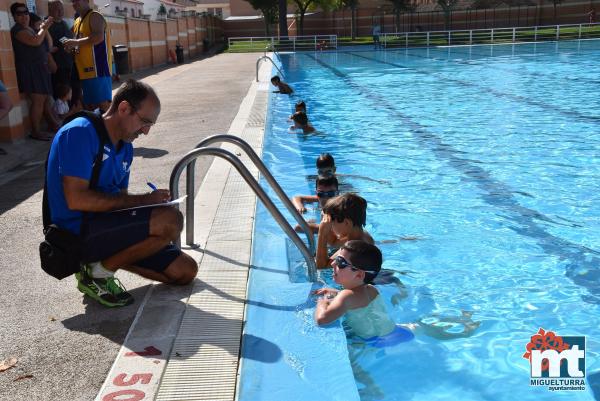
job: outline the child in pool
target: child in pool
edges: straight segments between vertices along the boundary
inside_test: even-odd
[[[303,100],[299,100],[295,105],[295,108],[294,113],[300,112],[307,113],[306,106],[305,102]],[[295,114],[292,114],[291,116],[290,114],[289,120],[293,120],[293,116]]]
[[[366,339],[388,335],[395,329],[396,325],[387,313],[384,302],[378,291],[371,283],[381,269],[382,261],[382,254],[376,246],[361,240],[352,240],[345,243],[341,248],[331,264],[334,270],[333,275],[334,280],[344,288],[339,291],[332,288],[323,288],[313,292],[318,295],[325,295],[318,301],[314,317],[317,324],[322,325],[330,323],[345,315],[345,323],[351,330],[353,334]]]
[[[327,268],[336,255],[330,256],[328,247],[338,248],[348,241],[353,240],[361,240],[373,245],[374,241],[370,234],[363,229],[366,223],[366,217],[367,201],[363,198],[353,193],[348,193],[334,197],[327,201],[322,210],[322,217],[319,225],[318,232],[316,256],[316,262],[317,268]]]
[[[316,131],[314,127],[308,122],[308,118],[305,112],[300,111],[296,112],[292,115],[292,119],[295,125],[290,126],[290,130],[302,130],[302,133],[312,133]]]

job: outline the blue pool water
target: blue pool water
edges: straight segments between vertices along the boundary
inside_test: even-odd
[[[343,184],[368,199],[367,228],[383,251],[385,268],[395,271],[396,283],[379,287],[394,320],[414,328],[414,340],[379,350],[348,338],[346,347],[328,347],[348,358],[361,400],[600,400],[600,109],[598,64],[600,60],[600,41],[585,41],[520,45],[414,49],[393,51],[283,54],[280,60],[287,80],[295,89],[296,97],[271,96],[263,159],[288,194],[313,193],[314,185],[306,176],[315,173],[315,159],[321,152],[333,153]],[[554,392],[529,386],[529,362],[522,357],[527,343],[540,327],[564,336],[586,336],[587,390]],[[339,342],[341,337],[323,337],[330,329],[315,328],[312,318],[314,304],[308,294],[309,286],[265,285],[250,283],[250,297],[290,306],[276,318],[287,339],[273,340],[283,352],[282,364],[301,364],[303,373],[314,360],[298,351],[292,359],[285,353],[288,342],[301,350],[303,341]],[[259,205],[253,259],[257,272],[265,273],[268,258],[274,264],[270,271],[284,274],[285,235]],[[320,133],[310,135],[289,134],[287,120],[295,103],[300,98],[306,101],[310,120]],[[244,396],[246,378],[242,375],[241,399],[296,399],[295,397]],[[248,313],[248,330],[253,331],[252,318],[261,319],[261,303]],[[325,399],[339,399],[331,392],[324,391]],[[325,372],[335,377],[340,366]],[[299,373],[304,385],[311,384]]]

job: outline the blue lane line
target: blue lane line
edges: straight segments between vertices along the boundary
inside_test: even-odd
[[[524,103],[538,107],[544,110],[550,110],[563,115],[569,118],[575,117],[584,120],[600,123],[600,116],[591,116],[572,110],[566,109],[522,96],[499,91],[488,87],[463,80],[451,78],[438,73],[429,72],[416,68],[412,68],[399,64],[357,54],[353,52],[340,52],[375,62],[392,66],[399,68],[408,69],[416,73],[430,77],[433,76],[438,78],[447,82],[451,82],[464,87],[470,87],[475,88],[484,93],[490,93],[496,96],[518,102]],[[423,56],[413,56],[423,58],[430,58]]]
[[[537,221],[559,224],[538,211],[521,206],[513,195],[514,191],[507,185],[493,178],[490,172],[460,155],[464,153],[443,142],[441,138],[407,115],[397,110],[387,98],[365,86],[358,84],[347,74],[310,54],[303,54],[344,80],[346,84],[374,102],[379,109],[384,108],[395,117],[401,120],[403,125],[409,128],[411,133],[425,149],[430,149],[437,158],[446,162],[452,167],[464,175],[467,181],[474,182],[484,193],[480,196],[484,202],[508,212],[511,220],[516,224],[508,227],[519,235],[525,236],[535,239],[540,247],[549,255],[556,255],[561,261],[565,260],[569,262],[566,267],[566,274],[574,283],[587,289],[591,295],[581,297],[586,302],[600,305],[600,263],[599,252],[584,246],[565,240],[550,233],[540,226]]]

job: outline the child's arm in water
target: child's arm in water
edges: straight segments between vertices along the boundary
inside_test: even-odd
[[[319,325],[324,325],[333,322],[345,314],[348,309],[349,302],[354,295],[352,291],[346,290],[342,290],[333,298],[324,297],[318,300],[314,316],[315,322]],[[323,289],[315,291],[326,290],[328,294],[330,289]]]
[[[297,195],[292,198],[292,203],[296,209],[299,213],[305,213],[306,209],[304,205],[306,203],[311,203],[318,202],[318,197],[315,195]]]

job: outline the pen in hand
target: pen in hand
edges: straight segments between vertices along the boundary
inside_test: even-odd
[[[147,182],[147,185],[154,191],[158,190],[157,189],[157,187],[153,184],[151,182]]]

